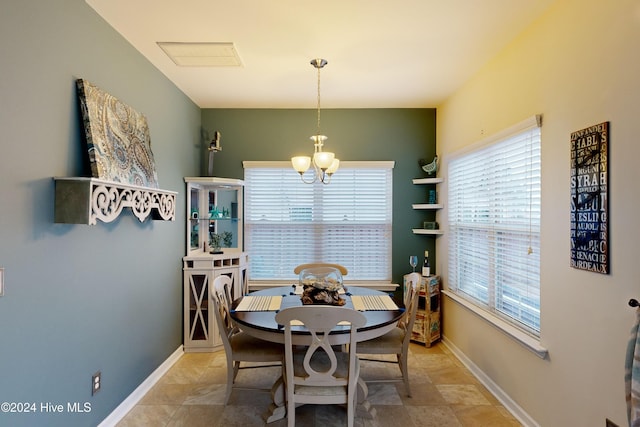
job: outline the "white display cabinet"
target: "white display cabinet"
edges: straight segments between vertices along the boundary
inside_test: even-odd
[[[244,182],[240,180],[211,177],[189,177],[184,179],[187,186],[186,255],[183,259],[184,315],[184,348],[185,352],[211,351],[222,345],[218,332],[210,297],[214,279],[221,275],[228,275],[232,280],[233,286],[231,293],[234,299],[240,297],[247,290],[247,255],[243,250],[243,194]],[[215,247],[216,238],[220,240],[220,248]]]
[[[215,236],[230,236],[230,240],[220,242],[220,252],[242,252],[243,248],[243,195],[244,181],[235,179],[208,177],[189,177],[184,179],[187,185],[187,234],[186,251],[187,255],[194,255],[214,252],[212,243]]]

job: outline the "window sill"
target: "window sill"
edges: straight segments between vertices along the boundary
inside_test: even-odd
[[[482,318],[501,331],[515,340],[524,347],[535,354],[542,359],[546,359],[548,355],[548,349],[541,346],[539,340],[527,334],[505,321],[496,316],[491,314],[484,310],[478,307],[451,291],[447,290],[442,290],[442,293],[454,301]]]

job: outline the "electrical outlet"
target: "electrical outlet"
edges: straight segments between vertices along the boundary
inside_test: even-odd
[[[613,422],[609,419],[607,417],[606,422],[606,427],[619,427],[618,425]]]
[[[92,375],[92,395],[95,395],[101,388],[101,373],[102,372],[98,371]]]

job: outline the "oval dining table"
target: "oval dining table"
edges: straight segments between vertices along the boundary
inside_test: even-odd
[[[231,308],[231,317],[242,331],[257,338],[273,342],[284,343],[284,328],[275,321],[275,316],[278,311],[289,307],[302,306],[300,288],[294,285],[269,288],[253,292],[247,296],[261,296],[282,297],[279,308],[269,310],[253,311],[241,311],[237,309],[243,298],[239,298],[234,301]],[[404,313],[404,308],[397,307],[389,309],[362,310],[367,320],[365,326],[357,330],[357,342],[365,341],[385,334],[395,328],[398,321]],[[286,417],[286,411],[284,385],[282,377],[276,381],[271,391],[273,403],[265,417],[267,424]],[[388,296],[388,293],[360,286],[347,286],[341,298],[345,300],[344,307],[354,308],[351,296],[365,297],[370,296]],[[359,377],[358,382],[358,409],[365,409],[367,418],[374,418],[375,410],[367,400],[368,390],[365,382]],[[349,326],[338,326],[330,333],[330,341],[332,345],[343,345],[349,343]],[[306,345],[309,341],[309,332],[302,326],[296,326],[292,336],[294,345]]]

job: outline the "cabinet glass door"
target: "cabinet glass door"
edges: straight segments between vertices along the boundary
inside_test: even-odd
[[[209,225],[209,239],[212,240],[215,233],[221,237],[221,248],[238,248],[238,213],[237,190],[216,189],[216,197],[217,203],[213,211],[217,213],[217,218]]]
[[[188,219],[190,230],[190,250],[199,249],[199,232],[200,224],[199,217],[200,213],[199,204],[198,191],[195,187],[190,190],[190,202],[189,219]]]

